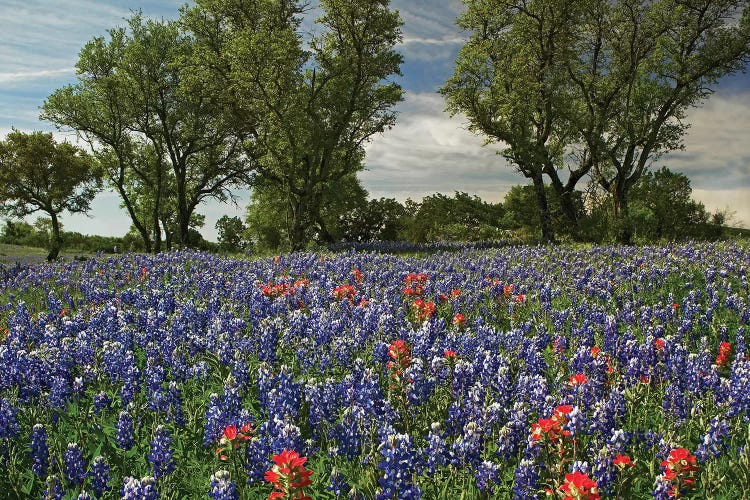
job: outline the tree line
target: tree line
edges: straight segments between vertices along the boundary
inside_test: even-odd
[[[88,41],[79,54],[76,83],[57,90],[44,101],[41,117],[63,130],[74,131],[89,151],[55,142],[49,134],[12,132],[0,145],[0,211],[18,217],[41,210],[52,218],[51,258],[56,258],[61,242],[58,217],[62,211],[87,211],[97,190],[105,187],[116,192],[144,251],[157,252],[177,246],[194,246],[201,218],[196,209],[207,199],[232,202],[235,187],[252,187],[253,195],[247,225],[256,229],[256,239],[281,238],[279,246],[298,251],[315,239],[329,244],[342,237],[342,219],[330,215],[338,212],[367,216],[357,175],[365,166],[365,144],[397,123],[394,107],[404,96],[397,81],[403,59],[395,48],[402,39],[402,21],[386,0],[320,0],[315,34],[302,33],[306,3],[291,0],[202,0],[182,8],[176,21],[156,21],[135,13],[124,26]],[[750,26],[747,0],[528,0],[514,1],[464,0],[466,8],[457,23],[469,36],[458,55],[452,75],[441,89],[449,114],[459,114],[530,183],[524,194],[533,193],[533,215],[543,242],[554,242],[562,236],[591,240],[591,228],[580,207],[583,180],[592,179],[613,213],[602,232],[625,244],[633,242],[640,213],[632,207],[636,187],[663,153],[682,147],[687,110],[703,102],[721,77],[744,69],[750,53]],[[263,227],[263,220],[276,219],[283,229]],[[566,220],[562,231],[558,212]]]

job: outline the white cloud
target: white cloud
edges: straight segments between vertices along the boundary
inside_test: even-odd
[[[444,100],[439,94],[406,92],[404,103],[399,108],[400,113],[398,123],[393,129],[374,139],[367,149],[367,170],[361,176],[364,185],[373,197],[388,196],[402,200],[408,197],[416,198],[437,192],[450,194],[457,190],[479,195],[488,200],[500,201],[510,186],[524,181],[503,158],[496,154],[498,147],[491,145],[483,147],[483,139],[466,130],[463,118],[458,116],[452,118],[443,112]]]
[[[45,70],[25,71],[0,73],[0,84],[8,83],[21,82],[29,80],[34,80],[58,77],[58,76],[74,74],[76,70],[74,67],[68,67],[59,69]]]

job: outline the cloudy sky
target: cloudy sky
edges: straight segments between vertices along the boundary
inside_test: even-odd
[[[464,191],[491,201],[500,201],[510,187],[525,182],[490,147],[482,147],[482,138],[469,134],[461,117],[451,118],[443,112],[444,102],[436,91],[451,73],[455,57],[464,37],[453,23],[462,6],[458,0],[391,0],[404,20],[404,40],[399,49],[405,57],[400,82],[406,91],[405,100],[399,106],[399,123],[391,130],[374,140],[368,147],[367,170],[360,176],[372,197],[418,198],[428,194]],[[0,138],[14,127],[23,131],[41,130],[55,131],[53,124],[38,121],[39,107],[50,93],[61,86],[75,82],[74,66],[80,49],[92,37],[105,34],[107,29],[123,24],[130,11],[141,9],[146,16],[174,18],[183,0],[67,0],[61,3],[42,0],[0,0],[0,91]],[[662,158],[659,163],[690,176],[695,195],[709,210],[728,209],[735,212],[738,224],[750,228],[750,76],[736,75],[721,81],[714,95],[700,108],[692,110],[687,118],[691,126],[685,141],[686,149]],[[119,206],[119,197],[106,191],[97,197],[89,216],[63,214],[65,229],[91,234],[124,235],[131,223]],[[223,214],[243,216],[249,193],[239,192],[238,206],[206,204],[198,209],[206,216],[205,237],[215,241],[215,221]]]

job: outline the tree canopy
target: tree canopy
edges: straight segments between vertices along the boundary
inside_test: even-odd
[[[472,34],[459,53],[453,74],[441,90],[447,101],[447,111],[466,115],[470,129],[487,137],[487,143],[499,143],[503,155],[534,184],[544,241],[553,239],[550,211],[544,188],[544,177],[548,178],[572,227],[578,226],[573,193],[578,182],[589,173],[612,197],[615,214],[621,219],[620,242],[630,242],[627,201],[630,190],[658,156],[682,146],[687,109],[703,102],[721,77],[744,69],[750,53],[750,26],[747,0],[566,0],[562,1],[530,0],[519,2],[465,0],[466,10],[458,20],[458,26]]]
[[[257,172],[264,180],[256,187],[276,190],[284,199],[287,224],[286,234],[291,250],[300,250],[310,238],[309,227],[324,235],[328,233],[323,216],[323,202],[343,179],[363,169],[364,147],[370,139],[394,125],[396,114],[391,108],[402,99],[402,89],[390,79],[398,74],[402,58],[393,48],[401,39],[401,21],[397,13],[389,9],[388,1],[352,0],[321,0],[321,16],[315,21],[322,31],[306,41],[298,30],[304,5],[294,1],[273,2],[258,0],[242,3],[220,0],[199,0],[196,7],[185,12],[184,22],[195,35],[199,48],[196,52],[194,80],[202,84],[207,81],[218,82],[217,94],[223,96],[224,114],[234,120],[235,128],[246,134],[247,155],[257,160]]]
[[[87,212],[94,197],[100,188],[100,177],[95,160],[83,150],[66,142],[57,143],[51,133],[36,132],[28,134],[15,130],[6,136],[5,140],[0,142],[0,213],[14,217],[22,217],[38,212],[46,213],[50,217],[52,234],[49,243],[48,261],[57,258],[61,245],[59,214],[65,211],[72,213]]]

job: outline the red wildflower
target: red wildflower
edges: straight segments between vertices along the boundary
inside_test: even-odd
[[[455,351],[448,349],[444,351],[444,354],[445,358],[451,359],[455,359],[457,355],[456,351]]]
[[[347,285],[341,285],[337,287],[333,290],[333,297],[338,300],[348,299],[352,302],[356,293],[356,289],[351,285],[345,284]]]
[[[250,439],[250,435],[253,432],[250,424],[248,423],[242,426],[238,432],[237,425],[230,425],[225,427],[219,440],[219,446],[216,450],[216,454],[219,455],[219,459],[223,461],[227,459],[227,455],[226,454],[234,448],[239,448],[241,443]]]
[[[270,493],[269,500],[277,498],[285,499],[306,500],[312,499],[304,493],[304,488],[312,483],[310,477],[314,472],[304,468],[307,457],[301,457],[298,452],[285,449],[279,454],[273,456],[274,465],[270,470],[266,471],[264,479],[274,485],[274,491]]]
[[[672,307],[673,310],[677,310],[680,307],[678,303],[673,303],[671,307]]]
[[[696,461],[695,455],[690,454],[689,450],[682,448],[678,448],[670,451],[668,458],[660,463],[664,471],[664,478],[672,483],[672,488],[669,495],[675,498],[679,498],[684,488],[689,488],[694,486],[696,480],[693,473],[700,471]]]
[[[511,285],[507,285],[503,286],[503,294],[506,298],[510,298],[513,293],[514,289],[514,284],[509,284]]]
[[[424,273],[409,273],[404,279],[404,287],[402,290],[405,295],[410,296],[422,296],[425,291],[424,287],[429,277]]]
[[[571,386],[579,386],[588,383],[588,379],[586,375],[583,373],[576,373],[576,374],[570,377],[569,378],[569,382]]]
[[[664,339],[660,338],[656,338],[658,339],[655,339],[654,344],[656,349],[661,351],[662,350],[665,348],[665,343]]]
[[[460,327],[462,327],[465,325],[466,319],[464,315],[460,313],[456,313],[453,319],[453,325]]]
[[[599,500],[598,487],[597,483],[586,474],[577,471],[576,472],[565,475],[565,482],[560,488],[565,495],[563,500]]]
[[[358,269],[356,268],[352,270],[352,274],[354,278],[355,282],[360,283],[364,278],[364,274]]]
[[[455,298],[461,295],[461,290],[459,289],[452,289],[450,295],[451,298]]]
[[[729,363],[729,359],[731,355],[732,345],[728,342],[725,341],[720,343],[717,357],[715,361],[716,365],[721,368],[726,367]]]
[[[515,302],[519,304],[524,303],[526,300],[526,295],[524,294],[517,294],[515,297]]]
[[[590,351],[591,353],[592,358],[597,359],[600,353],[601,353],[601,349],[600,348],[596,346],[592,346]]]
[[[633,467],[635,464],[628,455],[624,455],[618,454],[612,463],[619,469],[622,470],[629,467]]]
[[[413,306],[415,310],[418,321],[423,321],[429,319],[436,311],[436,306],[434,302],[430,301],[425,301],[421,298],[414,301]]]

